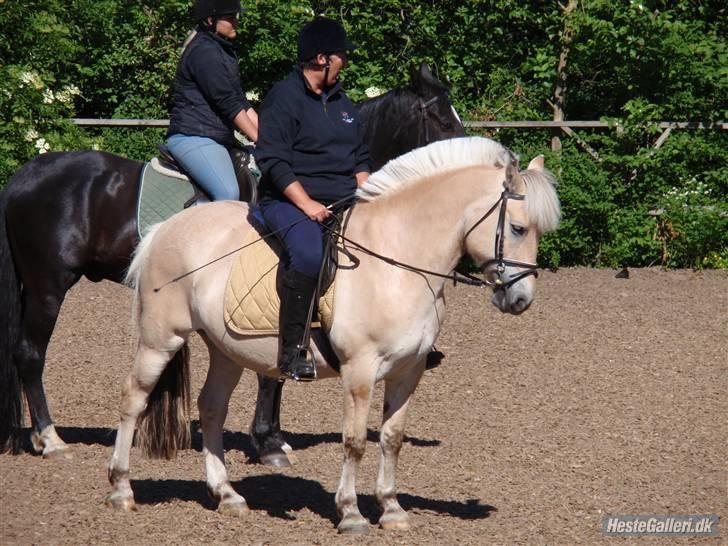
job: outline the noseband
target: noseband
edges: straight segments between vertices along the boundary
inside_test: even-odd
[[[465,234],[465,238],[480,224],[484,221],[500,206],[494,246],[494,258],[483,263],[480,267],[481,271],[486,274],[485,284],[496,289],[506,289],[522,279],[531,275],[538,277],[537,265],[532,263],[516,261],[504,257],[505,229],[505,216],[508,199],[519,200],[525,200],[525,195],[504,190],[499,198],[494,204]],[[507,265],[525,269],[506,282],[503,277]],[[494,281],[487,278],[488,271],[494,271],[497,275]]]

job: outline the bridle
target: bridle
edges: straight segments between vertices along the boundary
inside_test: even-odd
[[[487,212],[469,228],[464,237],[465,240],[474,229],[489,217],[500,204],[494,246],[494,258],[481,264],[480,269],[487,276],[489,272],[495,272],[497,277],[493,280],[487,278],[482,283],[497,289],[505,289],[524,278],[531,275],[538,277],[537,265],[532,263],[514,260],[504,257],[505,229],[505,216],[508,199],[524,200],[526,195],[514,193],[504,189],[499,198]],[[525,269],[507,281],[502,278],[507,265]]]
[[[438,96],[434,96],[426,101],[420,97],[417,102],[413,104],[412,108],[419,111],[420,117],[420,125],[421,131],[417,134],[422,135],[423,131],[425,140],[423,145],[427,145],[431,143],[430,139],[428,119],[429,115],[427,110],[438,101]]]
[[[480,267],[481,272],[486,273],[486,279],[480,279],[467,273],[456,271],[451,274],[445,274],[417,267],[377,253],[345,236],[342,229],[335,229],[322,224],[323,228],[360,251],[394,266],[413,272],[430,275],[470,285],[491,287],[495,289],[506,289],[528,276],[538,277],[537,264],[519,261],[504,257],[505,229],[505,217],[508,199],[524,200],[526,195],[514,193],[504,189],[499,198],[468,230],[463,237],[463,241],[500,206],[494,246],[494,258],[483,263]],[[507,265],[525,269],[506,281],[503,277]],[[359,261],[350,253],[344,249],[340,249],[354,262]],[[488,274],[493,272],[497,273],[495,279],[488,278]]]

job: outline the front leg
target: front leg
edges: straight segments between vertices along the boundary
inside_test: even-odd
[[[381,458],[375,494],[383,513],[379,520],[379,524],[383,529],[392,530],[409,530],[409,516],[400,505],[396,497],[396,468],[399,454],[402,444],[408,407],[413,393],[421,378],[425,368],[425,362],[422,361],[404,375],[396,379],[386,379],[385,386],[383,420],[380,437]]]
[[[356,478],[358,467],[366,448],[367,421],[374,385],[376,365],[359,361],[361,369],[354,362],[342,367],[342,378],[344,393],[343,443],[344,453],[344,460],[340,482],[335,498],[337,512],[341,519],[337,529],[343,534],[361,534],[369,532],[369,523],[360,513],[357,502],[356,485]]]

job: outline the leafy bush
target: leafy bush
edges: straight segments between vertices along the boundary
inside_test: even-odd
[[[526,160],[542,152],[559,179],[564,215],[561,230],[542,239],[540,257],[543,265],[724,267],[728,259],[727,134],[721,130],[675,130],[659,148],[653,148],[662,131],[654,122],[669,120],[721,121],[726,119],[728,59],[725,8],[719,2],[607,1],[576,2],[576,10],[564,11],[565,2],[518,3],[507,0],[436,2],[297,0],[245,0],[237,47],[244,86],[260,99],[294,64],[297,30],[316,13],[341,20],[358,47],[343,78],[353,100],[363,100],[369,87],[388,89],[408,83],[410,68],[423,60],[452,85],[451,99],[464,119],[505,120],[553,120],[552,105],[560,55],[564,57],[566,119],[604,119],[620,129],[576,131],[599,158],[586,153],[576,141],[555,130],[479,131],[506,144]],[[31,3],[0,1],[0,25],[13,31],[0,34],[0,188],[23,162],[43,151],[97,147],[137,159],[149,159],[165,132],[158,129],[80,129],[63,120],[73,117],[165,118],[171,105],[170,87],[184,38],[191,28],[189,0],[144,3],[115,0],[35,0]],[[551,153],[549,142],[560,135],[563,149]]]

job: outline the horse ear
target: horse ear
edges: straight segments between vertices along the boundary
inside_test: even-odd
[[[544,171],[544,155],[538,155],[531,160],[528,165],[527,169],[531,169],[540,171]]]
[[[518,163],[517,159],[513,158],[514,160],[508,162],[505,175],[504,188],[511,193],[523,193],[522,189],[523,181],[519,173]]]
[[[419,70],[419,74],[422,79],[426,81],[432,80],[433,76],[428,64],[427,63],[423,61],[420,65]]]
[[[446,88],[433,74],[428,64],[423,61],[418,68],[412,67],[410,75],[411,75],[412,89],[419,95],[423,97],[428,97],[436,95]]]
[[[422,75],[421,77],[422,71],[422,65],[420,65],[419,69],[414,66],[411,66],[410,71],[410,77],[412,88],[417,91],[421,90],[423,86]]]

